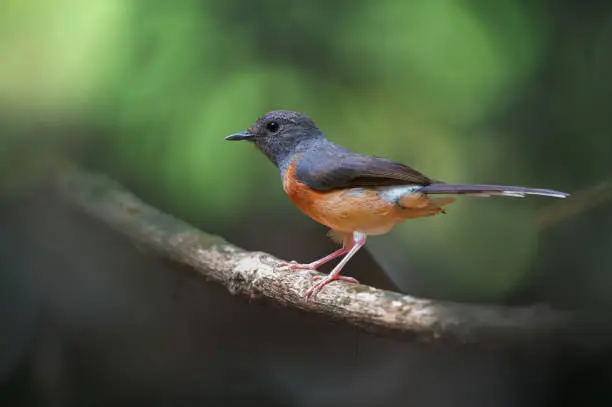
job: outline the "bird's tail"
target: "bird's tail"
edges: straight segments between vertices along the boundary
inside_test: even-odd
[[[569,194],[558,191],[547,189],[528,188],[517,186],[488,185],[452,184],[437,183],[422,187],[419,191],[424,194],[446,194],[457,195],[480,196],[485,197],[494,196],[523,197],[527,195],[539,195],[558,198],[566,198]]]

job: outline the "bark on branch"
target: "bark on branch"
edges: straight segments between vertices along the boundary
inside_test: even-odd
[[[306,300],[302,295],[312,284],[312,276],[320,273],[305,271],[285,271],[278,268],[280,260],[266,253],[245,251],[216,236],[205,233],[182,221],[148,205],[108,177],[74,168],[58,177],[57,186],[62,196],[88,214],[103,221],[111,227],[127,235],[140,244],[179,263],[190,266],[203,276],[227,287],[230,292],[256,298],[266,298],[284,306],[318,314],[333,320],[356,327],[364,331],[400,340],[449,344],[477,345],[481,347],[541,347],[569,323],[570,316],[543,306],[513,308],[474,305],[421,299],[363,285],[335,282],[327,286],[312,299]]]

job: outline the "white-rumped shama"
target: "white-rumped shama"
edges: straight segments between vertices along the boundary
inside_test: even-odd
[[[299,264],[293,261],[282,265],[294,269],[315,269],[333,259],[345,255],[336,267],[325,278],[321,278],[304,294],[307,298],[335,279],[356,283],[354,278],[340,275],[341,270],[350,259],[365,243],[367,235],[383,235],[405,219],[433,216],[445,212],[442,207],[453,202],[454,198],[430,196],[438,195],[500,196],[521,197],[531,194],[565,199],[569,194],[553,190],[529,188],[514,186],[457,184],[447,184],[427,177],[411,167],[379,157],[358,154],[328,140],[312,119],[305,115],[291,111],[280,110],[270,112],[261,117],[247,130],[227,136],[225,140],[247,140],[253,142],[279,169],[285,193],[300,210],[316,221],[330,228],[332,238],[343,243],[342,248],[316,261],[306,264]]]

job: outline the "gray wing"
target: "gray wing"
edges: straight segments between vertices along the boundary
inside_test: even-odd
[[[428,185],[439,182],[430,179],[418,171],[403,164],[382,158],[358,154],[337,146],[336,148],[327,148],[308,152],[303,155],[297,165],[296,172],[296,177],[298,181],[316,190],[322,191],[355,187],[367,187],[397,185]]]

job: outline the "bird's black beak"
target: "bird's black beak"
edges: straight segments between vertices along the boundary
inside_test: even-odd
[[[225,140],[233,141],[248,140],[252,140],[254,137],[254,135],[245,130],[246,131],[241,131],[230,135],[226,137],[225,136]]]

